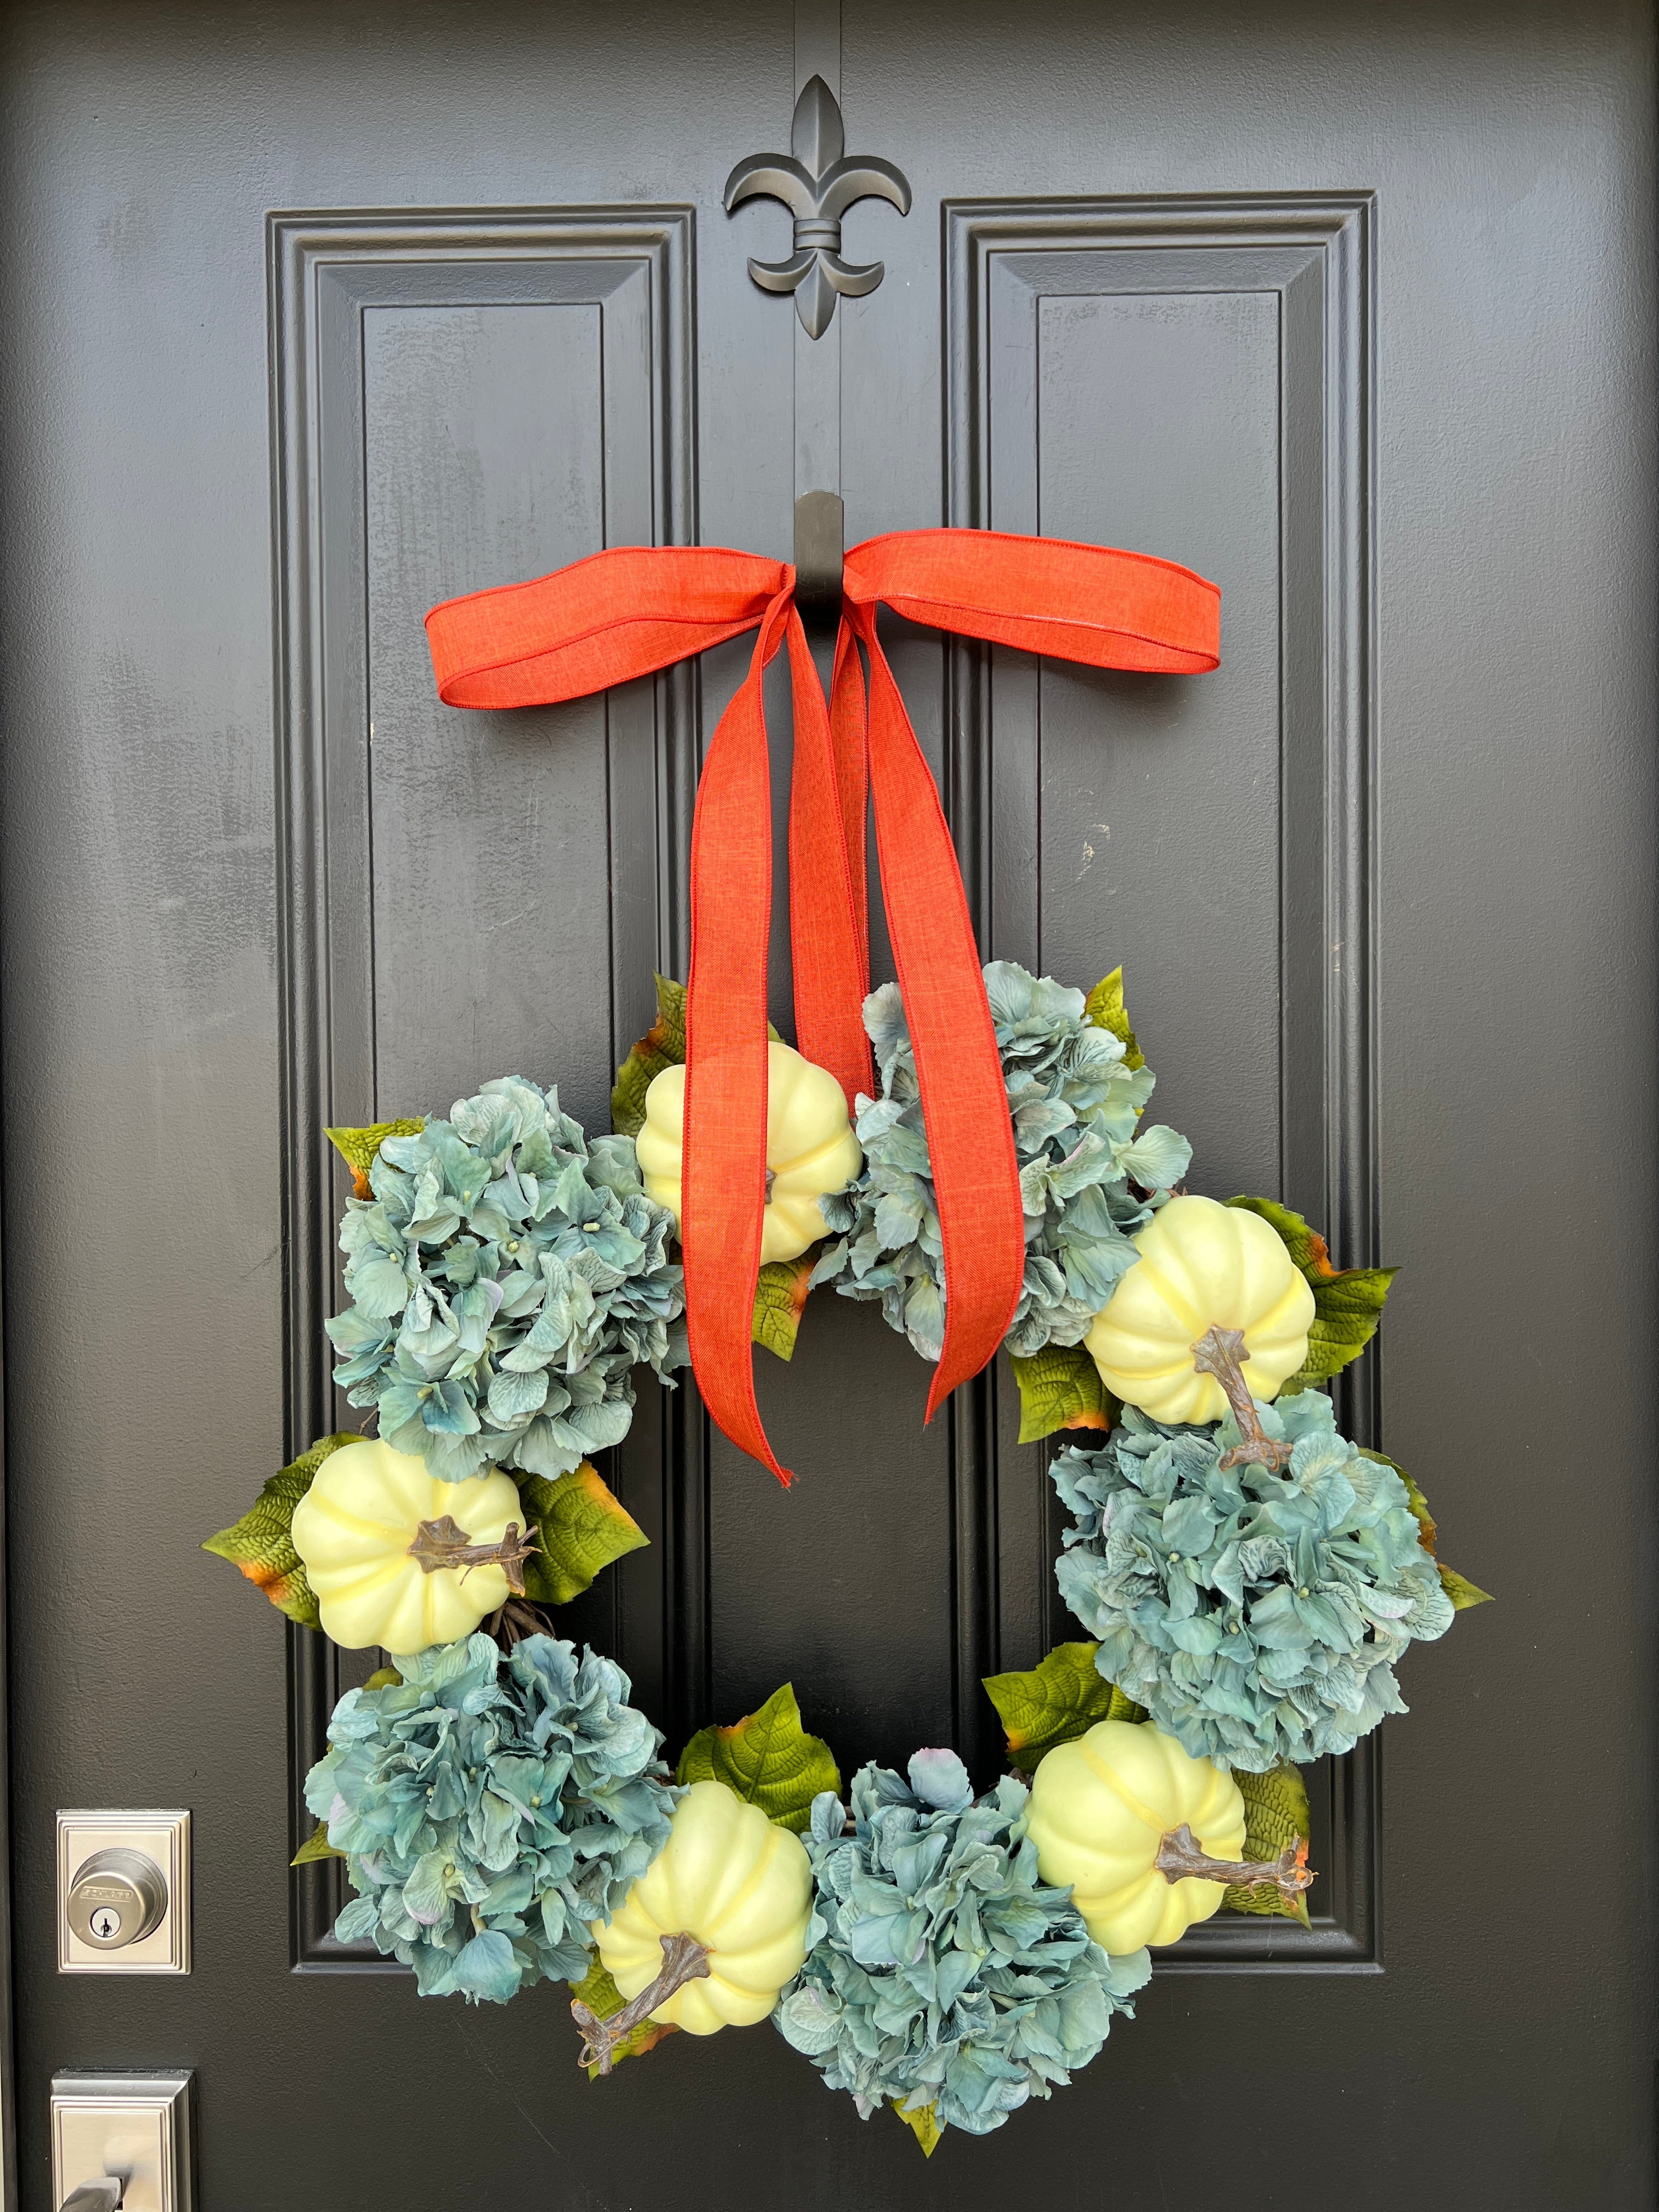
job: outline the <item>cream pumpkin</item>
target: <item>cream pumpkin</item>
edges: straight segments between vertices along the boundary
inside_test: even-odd
[[[798,1835],[773,1823],[722,1783],[705,1779],[691,1785],[675,1808],[668,1841],[608,1923],[593,1923],[590,1930],[601,1960],[626,2001],[637,1996],[656,1979],[664,1965],[662,1938],[681,1933],[694,1937],[708,1953],[707,1976],[685,1981],[649,2015],[698,2036],[764,2020],[805,1960],[813,1885],[808,1855]]]
[[[1243,1334],[1242,1375],[1252,1398],[1269,1401],[1304,1361],[1315,1307],[1312,1291],[1273,1227],[1257,1214],[1200,1196],[1171,1199],[1133,1240],[1139,1255],[1093,1323],[1085,1343],[1109,1390],[1159,1421],[1194,1425],[1220,1419],[1229,1402],[1218,1379],[1194,1363],[1194,1348],[1212,1328]]]
[[[762,1264],[796,1258],[827,1233],[817,1200],[822,1194],[842,1189],[859,1174],[864,1155],[849,1123],[845,1096],[833,1076],[784,1043],[769,1043],[766,1152],[768,1189],[761,1256]],[[673,1212],[678,1224],[681,1216],[685,1068],[674,1065],[654,1077],[645,1095],[645,1122],[636,1139],[637,1155],[647,1195]]]
[[[428,1570],[410,1553],[423,1524],[453,1521],[455,1541],[483,1547],[500,1544],[514,1522],[523,1527],[526,1516],[515,1484],[501,1473],[451,1485],[433,1478],[421,1456],[400,1453],[382,1439],[366,1439],[342,1447],[324,1461],[293,1515],[292,1539],[319,1606],[323,1632],[349,1650],[380,1646],[395,1654],[408,1654],[465,1637],[506,1601],[509,1588],[507,1571],[495,1562]]]
[[[1107,1721],[1044,1755],[1033,1779],[1027,1823],[1044,1882],[1073,1887],[1075,1904],[1095,1941],[1114,1955],[1176,1942],[1190,1924],[1211,1917],[1223,1903],[1224,1884],[1190,1876],[1171,1881],[1154,1864],[1164,1837],[1186,1826],[1207,1856],[1236,1862],[1243,1851],[1246,1826],[1243,1798],[1231,1776],[1206,1760],[1196,1759],[1150,1723]]]

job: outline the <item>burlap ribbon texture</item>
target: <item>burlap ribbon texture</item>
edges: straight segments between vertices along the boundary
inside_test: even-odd
[[[755,1402],[750,1328],[766,1203],[767,971],[772,886],[770,774],[763,696],[764,669],[787,644],[795,725],[789,819],[789,908],[797,1047],[842,1083],[849,1104],[874,1088],[861,1006],[869,988],[866,809],[872,798],[883,907],[915,1056],[944,1255],[946,1328],[927,1415],[994,1356],[1021,1295],[1025,1231],[1006,1094],[962,877],[940,799],[877,635],[878,606],[944,631],[1103,668],[1198,673],[1219,665],[1219,589],[1182,566],[1133,552],[987,532],[936,528],[877,537],[848,550],[829,698],[820,683],[794,599],[795,572],[789,564],[719,547],[608,550],[541,579],[443,602],[425,620],[440,696],[451,707],[497,709],[567,701],[652,673],[750,630],[757,632],[749,671],[710,741],[696,796],[691,864],[682,1237],[691,1363],[705,1406],[726,1437],[787,1483]]]

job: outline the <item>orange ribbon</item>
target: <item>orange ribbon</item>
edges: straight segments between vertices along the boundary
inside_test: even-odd
[[[948,1290],[943,1348],[927,1413],[994,1358],[1022,1293],[1025,1231],[1006,1093],[964,889],[937,791],[877,635],[878,604],[933,628],[1093,665],[1183,674],[1218,665],[1219,591],[1188,570],[1150,556],[1053,540],[942,528],[878,537],[846,554],[843,608],[827,702],[795,605],[793,567],[727,549],[624,549],[603,552],[543,579],[444,602],[425,619],[440,696],[452,707],[495,708],[566,701],[651,673],[753,629],[758,632],[749,672],[714,732],[701,779],[694,820],[681,1233],[692,1364],[706,1407],[726,1435],[787,1484],[762,1426],[753,1389],[751,1324],[763,1225],[768,1082],[767,969],[771,893],[770,784],[763,674],[787,642],[796,726],[789,827],[790,911],[798,1048],[837,1077],[852,1107],[874,1087],[860,1009],[869,985],[865,844],[866,780],[873,799],[883,897],[923,1105]]]

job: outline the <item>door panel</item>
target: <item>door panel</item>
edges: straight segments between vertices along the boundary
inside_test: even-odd
[[[1124,963],[1132,1004],[1160,1010],[1140,1035],[1159,1079],[1152,1111],[1188,1133],[1204,1188],[1270,1191],[1330,1226],[1341,1265],[1376,1264],[1374,984],[1370,942],[1373,704],[1361,672],[1370,665],[1375,509],[1364,498],[1372,432],[1370,320],[1376,211],[1371,198],[1236,196],[1206,200],[954,203],[946,207],[949,514],[959,524],[1138,547],[1172,546],[1204,574],[1224,578],[1222,669],[1185,687],[999,651],[989,667],[957,659],[991,812],[987,936],[994,953],[1067,978]],[[1363,1743],[1335,1771],[1309,1776],[1321,1881],[1311,1933],[1226,1917],[1192,1931],[1170,1966],[1249,1957],[1374,1960],[1375,1746]],[[999,1498],[999,1664],[1023,1666],[1073,1631],[1051,1580],[1062,1516],[1038,1454],[999,1437],[990,1478]],[[1375,1438],[1375,1366],[1363,1364],[1338,1384],[1349,1433]]]
[[[1652,2198],[1653,19],[1647,8],[1474,0],[1437,9],[722,4],[713,11],[321,1],[15,7],[6,19],[3,621],[6,1370],[20,2203],[46,2206],[45,2086],[54,2067],[192,2064],[200,2071],[204,2200],[250,2211],[522,2198],[562,2207],[1168,2203],[1224,2186],[1239,2211],[1338,2188],[1355,2205],[1644,2205]],[[605,1126],[611,1068],[649,1018],[653,966],[684,974],[685,855],[699,749],[746,665],[746,641],[605,699],[513,715],[451,712],[433,694],[419,617],[435,599],[543,571],[609,544],[726,544],[788,551],[794,494],[840,475],[851,538],[945,521],[1134,546],[1222,585],[1224,659],[1194,682],[992,655],[893,622],[890,653],[924,748],[939,776],[986,953],[1073,981],[1124,964],[1155,1111],[1193,1138],[1195,1184],[1278,1192],[1322,1220],[1340,1261],[1403,1265],[1381,1344],[1341,1410],[1423,1480],[1449,1550],[1498,1600],[1404,1670],[1414,1711],[1310,1778],[1321,1870],[1311,1932],[1224,1915],[1160,1963],[1152,1986],[1091,2069],[1048,2105],[922,2163],[907,2131],[866,2124],[770,2031],[677,2039],[592,2088],[579,2075],[562,1994],[540,1988],[509,2008],[417,2002],[407,1978],[333,1943],[337,1881],[285,1877],[296,1795],[343,1678],[316,1638],[283,1628],[195,1545],[337,1417],[319,1323],[338,1293],[325,1124],[444,1105],[508,1070],[555,1079],[589,1128]],[[1005,1364],[923,1428],[927,1372],[876,1310],[815,1299],[789,1367],[762,1358],[763,1413],[801,1480],[788,1495],[709,1432],[693,1390],[642,1390],[610,1477],[650,1536],[562,1624],[627,1666],[672,1749],[790,1679],[846,1769],[954,1741],[988,1779],[995,1717],[978,1689],[1074,1631],[1053,1589],[1058,1514]],[[197,1832],[195,1972],[174,1984],[53,1972],[52,1815],[58,1806],[180,1803]],[[838,84],[854,150],[896,161],[912,180],[909,217],[878,203],[848,216],[848,253],[887,264],[815,345],[744,271],[787,234],[775,203],[726,217],[720,190],[735,160],[781,142],[813,67]],[[774,816],[789,760],[783,687],[776,711]],[[773,1005],[787,1023],[787,946],[774,948]]]

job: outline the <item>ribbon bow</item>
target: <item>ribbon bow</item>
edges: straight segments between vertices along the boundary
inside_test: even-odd
[[[827,702],[795,605],[792,566],[726,549],[641,548],[605,551],[542,579],[444,602],[425,618],[440,696],[451,707],[499,708],[565,701],[647,675],[753,629],[758,632],[749,672],[710,742],[697,793],[692,844],[681,1231],[691,1361],[706,1407],[728,1438],[788,1483],[764,1433],[755,1397],[750,1331],[763,1225],[769,1063],[766,1001],[771,889],[770,783],[763,676],[781,645],[788,646],[795,732],[789,824],[790,911],[798,1048],[837,1077],[851,1109],[874,1085],[861,1012],[869,967],[865,857],[866,787],[872,793],[882,892],[922,1102],[943,1252],[946,1327],[926,1416],[994,1357],[1020,1299],[1024,1265],[1024,1218],[1005,1084],[961,874],[937,792],[877,635],[878,604],[936,629],[1097,666],[1176,673],[1201,672],[1218,665],[1219,591],[1186,568],[1137,553],[975,531],[941,529],[890,534],[858,544],[845,556],[842,609]]]

